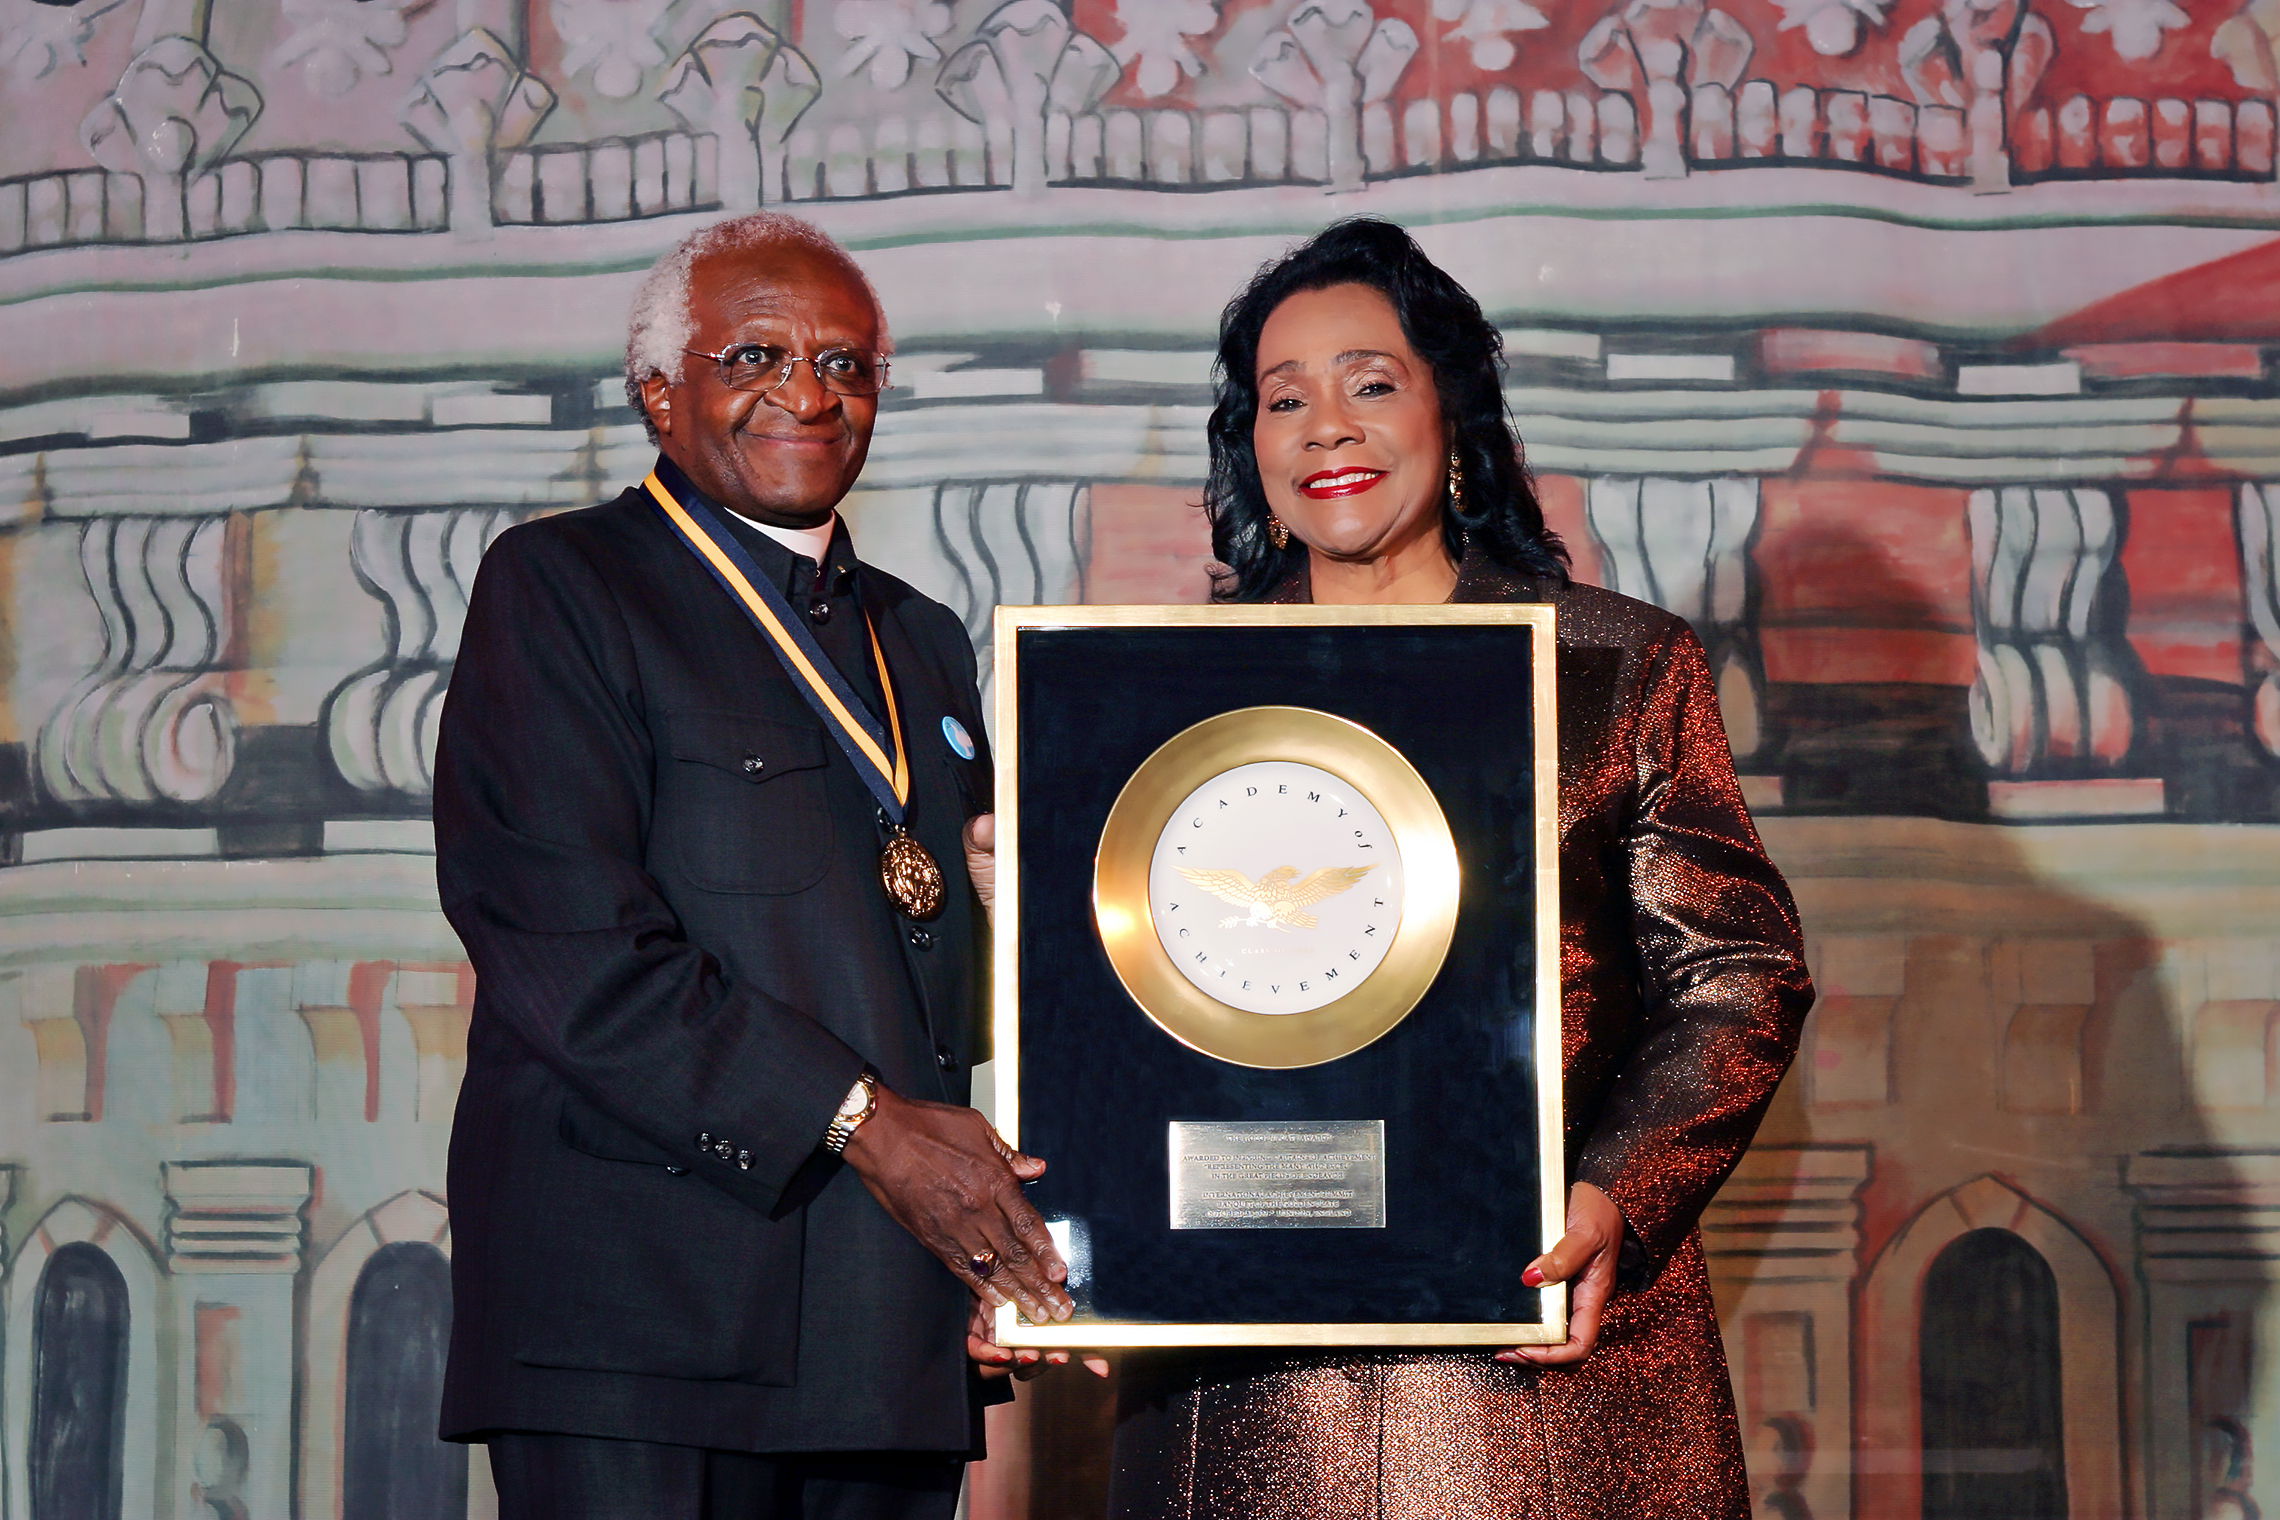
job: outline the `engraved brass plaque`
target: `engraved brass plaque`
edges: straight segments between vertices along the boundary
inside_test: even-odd
[[[1170,1226],[1173,1230],[1385,1227],[1384,1124],[1380,1120],[1203,1122],[1173,1121],[1169,1124]]]

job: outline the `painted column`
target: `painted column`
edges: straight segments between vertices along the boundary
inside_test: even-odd
[[[2145,1439],[2151,1520],[2197,1520],[2204,1516],[2271,1513],[2280,1505],[2280,1473],[2256,1468],[2257,1447],[2280,1450],[2280,1315],[2257,1312],[2280,1276],[2280,1246],[2269,1223],[2280,1204],[2280,1155],[2217,1151],[2199,1154],[2140,1153],[2126,1161],[2126,1185],[2138,1200],[2138,1269],[2147,1289],[2148,1406]]]
[[[1248,68],[1252,76],[1305,113],[1319,115],[1323,145],[1322,176],[1333,193],[1360,191],[1368,168],[1392,169],[1389,124],[1382,159],[1372,160],[1366,130],[1372,116],[1385,120],[1385,102],[1421,46],[1415,32],[1399,18],[1377,19],[1367,0],[1311,0],[1292,8],[1283,26],[1266,34]]]
[[[1686,619],[1703,642],[1714,673],[1720,706],[1737,769],[1747,776],[1774,747],[1765,726],[1763,664],[1754,627],[1756,569],[1749,553],[1760,515],[1760,483],[1754,476],[1703,480],[1601,476],[1588,480],[1585,513],[1601,552],[1607,588],[1653,603]],[[1775,777],[1750,776],[1763,787],[1778,788]],[[1770,790],[1764,800],[1779,800]]]
[[[523,145],[556,105],[552,88],[525,71],[519,41],[511,43],[480,24],[469,29],[430,65],[398,115],[403,127],[424,145],[451,158],[449,222],[456,235],[481,238],[490,234],[496,215],[493,192],[495,155]]]
[[[2056,48],[2050,25],[2019,0],[1944,0],[1937,14],[1923,18],[1903,35],[1896,50],[1902,76],[1919,104],[1964,101],[1968,164],[1973,189],[1979,193],[2007,193],[2011,183],[2010,118],[2015,107],[2030,99]]]
[[[738,214],[789,198],[787,138],[799,119],[822,93],[822,80],[805,54],[749,14],[737,13],[719,18],[694,40],[671,68],[657,97],[699,140],[708,133],[716,143],[718,194],[722,210]]]
[[[1747,30],[1732,16],[1699,0],[1666,0],[1658,4],[1620,4],[1593,26],[1578,46],[1578,61],[1586,77],[1606,91],[1627,94],[1644,105],[1643,137],[1639,151],[1642,172],[1649,179],[1682,178],[1688,174],[1687,131],[1690,103],[1700,113],[1723,118],[1726,138],[1731,136],[1731,92],[1739,86],[1756,45]]]
[[[2243,568],[2243,584],[2249,621],[2260,646],[2259,674],[2252,691],[2251,728],[2256,742],[2266,755],[2280,760],[2280,485],[2247,483],[2240,487],[2237,506],[2237,528]]]
[[[176,1440],[187,1460],[176,1463],[179,1489],[159,1510],[198,1520],[221,1514],[279,1516],[291,1513],[295,1352],[294,1288],[304,1255],[304,1209],[312,1196],[313,1168],[302,1162],[167,1162],[163,1181],[169,1206],[166,1240],[168,1271],[186,1352],[177,1367]]]
[[[12,1263],[9,1255],[6,1223],[7,1211],[12,1202],[17,1167],[0,1163],[0,1283],[7,1280],[7,1269]],[[12,1460],[21,1460],[21,1453],[12,1454],[0,1445],[0,1513],[5,1513],[7,1493],[7,1468]],[[0,1369],[7,1368],[7,1314],[0,1312]],[[4,1419],[0,1419],[0,1433],[5,1433],[9,1428]],[[4,1310],[7,1298],[0,1295],[0,1311]],[[5,1388],[5,1379],[0,1377],[0,1390]]]
[[[2138,733],[2133,662],[2112,613],[2127,601],[2121,579],[2122,524],[2110,494],[2104,490],[2008,487],[1973,491],[1968,506],[1978,670],[1969,698],[1973,740],[1991,775],[1990,810],[2000,817],[2159,814],[2164,805],[2161,779],[2127,774]]]
[[[229,72],[205,46],[210,0],[145,0],[138,23],[134,55],[108,98],[99,102],[80,124],[81,142],[98,164],[119,174],[135,175],[143,181],[143,233],[153,241],[177,241],[189,235],[185,193],[188,182],[220,162],[246,133],[263,109],[262,97],[250,80]]]
[[[1870,1173],[1871,1149],[1864,1145],[1763,1146],[1750,1151],[1702,1217],[1702,1230],[1748,1454],[1753,1494],[1763,1513],[1840,1520],[1851,1515],[1852,1286],[1858,1269],[1859,1194]]]
[[[1019,0],[990,12],[970,41],[951,56],[938,75],[937,93],[961,115],[985,128],[993,160],[1010,160],[1010,174],[992,164],[992,181],[1009,180],[1017,195],[1042,193],[1049,176],[1047,129],[1052,115],[1072,116],[1091,110],[1118,79],[1118,65],[1105,47],[1071,26],[1067,17],[1049,0]]]
[[[177,36],[202,44],[206,39],[212,0],[144,0],[137,22],[135,48],[139,52],[164,37]]]
[[[241,664],[247,544],[243,514],[96,517],[79,526],[80,583],[54,594],[83,593],[95,602],[104,630],[104,652],[47,719],[34,741],[39,782],[50,797],[71,802],[204,802],[218,793],[234,769],[239,725],[227,685],[227,673]]]
[[[909,565],[922,587],[959,614],[977,651],[985,704],[993,689],[992,617],[996,606],[1083,603],[1085,566],[1090,557],[1090,492],[1087,483],[1071,481],[983,482],[946,482],[934,490],[932,557]]]
[[[527,46],[527,20],[528,0],[457,0],[457,16],[461,33],[480,28],[488,31],[519,56]]]
[[[333,766],[347,783],[366,793],[430,794],[436,727],[479,562],[491,542],[518,518],[511,509],[479,507],[410,512],[370,509],[357,511],[351,538],[351,562],[357,583],[388,606],[390,615],[383,625],[386,645],[377,658],[342,682],[327,700],[321,722]]]

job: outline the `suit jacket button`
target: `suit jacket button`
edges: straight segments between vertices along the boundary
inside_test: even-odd
[[[700,1152],[708,1151],[712,1147],[713,1137],[709,1132],[700,1132],[696,1140],[696,1145]]]
[[[688,1174],[690,1168],[668,1164],[665,1169],[670,1176],[683,1176]]]
[[[921,926],[913,926],[909,931],[909,944],[922,951],[929,950],[934,942],[933,933]]]
[[[713,1153],[715,1157],[723,1161],[729,1161],[735,1153],[735,1149],[727,1140],[719,1140],[713,1147]]]
[[[832,614],[832,610],[829,601],[818,599],[811,604],[809,614],[813,622],[819,625],[827,624]]]
[[[759,776],[764,770],[764,761],[759,755],[746,755],[741,762],[741,768],[744,774],[751,776]]]
[[[955,1070],[958,1064],[956,1057],[949,1047],[945,1045],[938,1045],[936,1052],[937,1065],[940,1069],[946,1071]]]
[[[753,1160],[752,1154],[748,1149],[737,1152],[736,1163],[739,1170],[748,1172],[751,1168]]]

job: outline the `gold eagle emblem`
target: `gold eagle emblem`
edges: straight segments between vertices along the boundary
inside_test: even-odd
[[[1254,882],[1237,870],[1177,868],[1182,877],[1225,902],[1248,910],[1248,916],[1224,918],[1218,925],[1223,928],[1238,926],[1268,927],[1280,930],[1313,929],[1318,920],[1302,908],[1351,889],[1375,866],[1321,868],[1301,879],[1295,867],[1281,866],[1267,872]]]

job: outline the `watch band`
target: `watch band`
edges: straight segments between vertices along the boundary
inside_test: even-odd
[[[873,1115],[876,1108],[879,1074],[867,1064],[851,1088],[840,1109],[826,1129],[822,1143],[823,1149],[834,1155],[842,1155],[856,1130]]]

